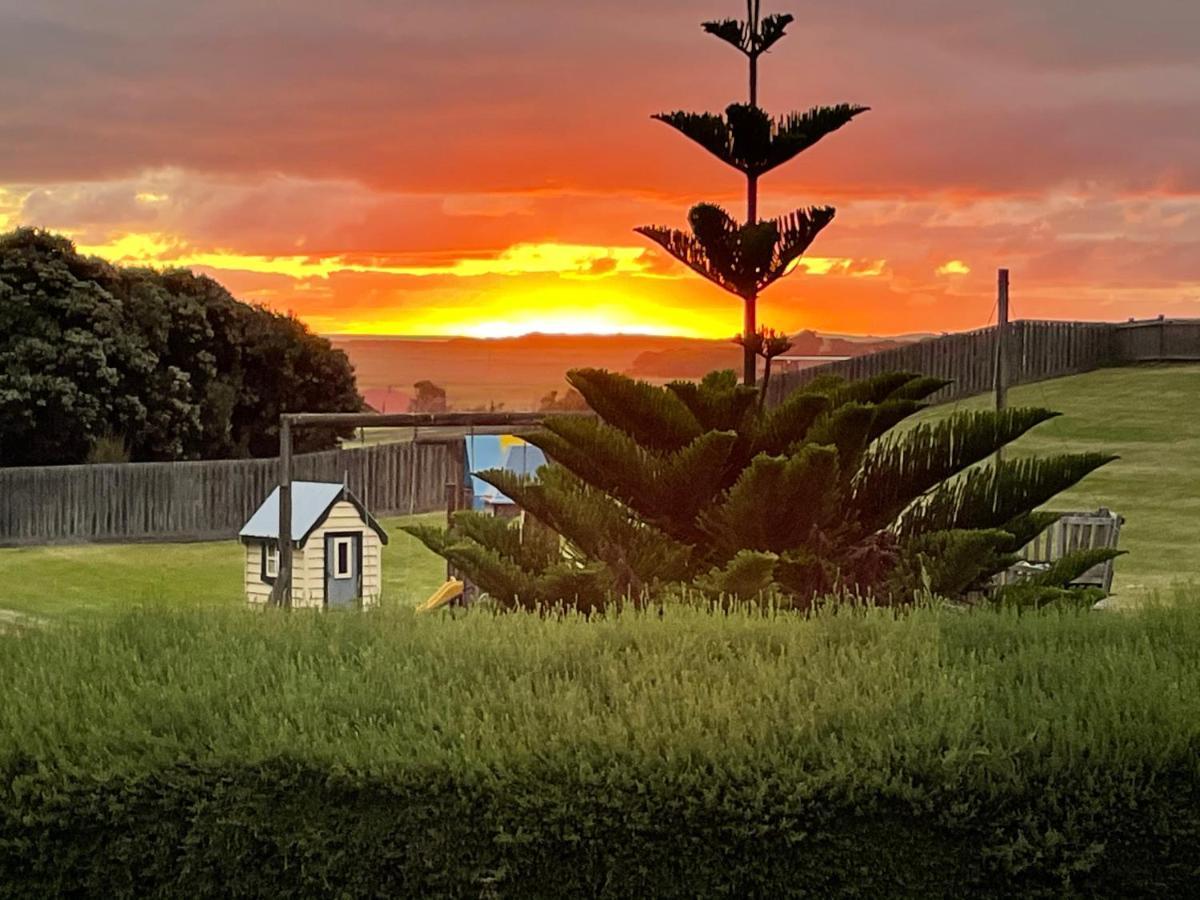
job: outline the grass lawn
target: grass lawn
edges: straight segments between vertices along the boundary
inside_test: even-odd
[[[234,540],[184,544],[104,544],[0,549],[0,616],[32,616],[54,619],[98,612],[110,613],[143,603],[160,601],[182,606],[232,605],[244,602],[241,565],[243,549]],[[439,523],[445,515],[435,513],[422,516],[383,518],[390,540],[384,551],[384,604],[414,606],[426,598],[445,578],[444,562],[398,528],[403,524],[413,522]]]
[[[1020,387],[1010,391],[1010,405],[1041,406],[1063,413],[1060,417],[1037,427],[1013,446],[1018,452],[1044,454],[1091,451],[1119,454],[1121,458],[1088,477],[1077,488],[1054,499],[1054,509],[1089,510],[1105,506],[1126,517],[1119,545],[1129,553],[1116,561],[1114,591],[1122,600],[1139,598],[1156,591],[1166,595],[1174,582],[1200,581],[1200,469],[1200,417],[1195,413],[1200,395],[1200,365],[1151,365],[1104,370]],[[943,415],[950,409],[985,408],[992,398],[984,396],[929,410],[923,417]]]

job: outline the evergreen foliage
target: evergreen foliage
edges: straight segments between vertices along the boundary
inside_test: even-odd
[[[758,59],[783,37],[793,17],[787,14],[761,15],[760,0],[748,0],[746,20],[728,19],[703,23],[704,30],[738,49],[747,58],[749,69],[749,102],[729,104],[724,115],[678,111],[654,115],[746,177],[747,217],[743,224],[716,205],[700,203],[689,214],[690,233],[662,226],[646,226],[635,229],[700,275],[743,300],[746,321],[742,336],[745,384],[753,385],[757,378],[754,339],[757,331],[756,302],[759,293],[790,271],[822,229],[832,221],[835,211],[830,207],[804,208],[774,219],[758,220],[758,178],[791,160],[869,109],[863,106],[843,103],[772,117],[757,105]]]
[[[182,270],[125,269],[80,255],[67,238],[31,229],[19,229],[0,236],[0,466],[55,464],[126,457],[135,461],[270,456],[278,452],[278,415],[284,411],[358,411],[362,406],[348,358],[295,319],[237,301],[217,281]],[[296,451],[304,452],[335,447],[338,435],[330,429],[306,429],[297,434]]]
[[[567,376],[598,416],[552,416],[528,439],[554,460],[533,479],[498,470],[481,475],[525,510],[524,522],[493,520],[478,512],[456,512],[449,529],[409,528],[505,608],[540,608],[562,604],[592,610],[613,602],[644,603],[682,583],[745,600],[765,592],[786,596],[796,608],[807,608],[821,595],[848,591],[886,603],[911,601],[921,590],[960,599],[977,596],[1017,557],[1013,554],[1056,518],[1036,509],[1114,457],[1087,453],[993,463],[995,452],[1056,414],[1042,408],[963,413],[899,432],[894,426],[924,407],[923,400],[946,385],[939,379],[896,372],[854,382],[819,378],[772,409],[762,408],[756,389],[738,384],[734,372],[713,373],[699,383],[677,382],[661,387],[600,370],[581,369]],[[1089,593],[1065,591],[1070,581],[1111,552],[1072,556],[1018,588],[990,593],[1023,606],[1061,598],[1093,599]]]

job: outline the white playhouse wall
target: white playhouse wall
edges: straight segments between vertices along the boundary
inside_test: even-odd
[[[330,532],[349,532],[362,534],[363,558],[362,589],[364,606],[377,605],[381,592],[381,542],[377,533],[365,523],[353,504],[343,500],[335,504],[324,519],[310,534],[303,548],[294,549],[293,566],[292,607],[323,607],[325,596],[325,562],[324,557],[325,535]],[[270,585],[262,585],[268,595]]]
[[[266,604],[269,600],[273,585],[262,580],[262,547],[265,542],[252,540],[245,547],[245,591],[248,602]],[[299,572],[304,571],[304,561],[305,553],[303,549],[293,548],[293,566]],[[292,594],[293,598],[293,605],[311,605],[322,606],[320,599],[314,604],[301,602],[302,592],[296,590],[294,585]]]

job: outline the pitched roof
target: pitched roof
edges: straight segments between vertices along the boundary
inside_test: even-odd
[[[387,534],[375,518],[369,514],[361,502],[343,484],[300,481],[294,481],[291,485],[291,501],[292,509],[291,536],[294,543],[302,544],[338,501],[343,499],[354,505],[366,524],[376,532],[385,545],[388,541]],[[277,486],[245,524],[239,533],[239,538],[278,539],[279,502],[279,490]]]

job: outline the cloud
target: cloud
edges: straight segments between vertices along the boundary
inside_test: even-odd
[[[672,108],[719,109],[742,93],[739,60],[696,28],[698,18],[721,13],[723,4],[665,3],[555,4],[547,2],[381,4],[360,0],[332,6],[304,0],[286,5],[218,0],[190,5],[139,0],[49,0],[0,6],[0,184],[123,178],[168,164],[215,175],[268,177],[275,172],[316,181],[351,181],[391,192],[458,194],[469,215],[505,215],[513,200],[482,201],[484,195],[532,191],[660,191],[665,196],[737,188],[711,160],[648,120],[649,113]],[[1200,29],[1200,6],[1188,0],[1148,0],[1135,6],[1113,0],[1022,0],[986,5],[945,0],[864,0],[863,4],[813,6],[763,65],[763,100],[773,108],[845,100],[866,101],[874,111],[820,146],[772,182],[838,196],[918,194],[941,191],[1031,192],[1091,181],[1111,187],[1200,192],[1200,121],[1195,114],[1200,72],[1191,37]]]
[[[149,0],[0,0],[0,228],[26,223],[67,231],[86,247],[133,260],[185,263],[215,274],[245,297],[301,313],[322,327],[461,327],[473,314],[499,326],[510,308],[551,321],[564,308],[586,320],[731,333],[741,319],[739,301],[699,280],[630,233],[640,223],[684,224],[691,203],[708,199],[741,211],[741,179],[648,116],[666,109],[716,110],[743,94],[741,60],[696,28],[698,20],[728,13],[726,0],[591,4],[537,0],[433,2],[218,0],[191,5]],[[873,111],[763,181],[763,214],[830,202],[840,213],[795,272],[763,295],[762,315],[771,325],[882,332],[970,327],[985,323],[993,299],[995,268],[1012,268],[1016,314],[1080,316],[1200,312],[1200,61],[1194,52],[1200,6],[1192,0],[1019,0],[993,5],[951,0],[813,5],[762,65],[762,98],[774,112],[818,102],[862,101]]]

